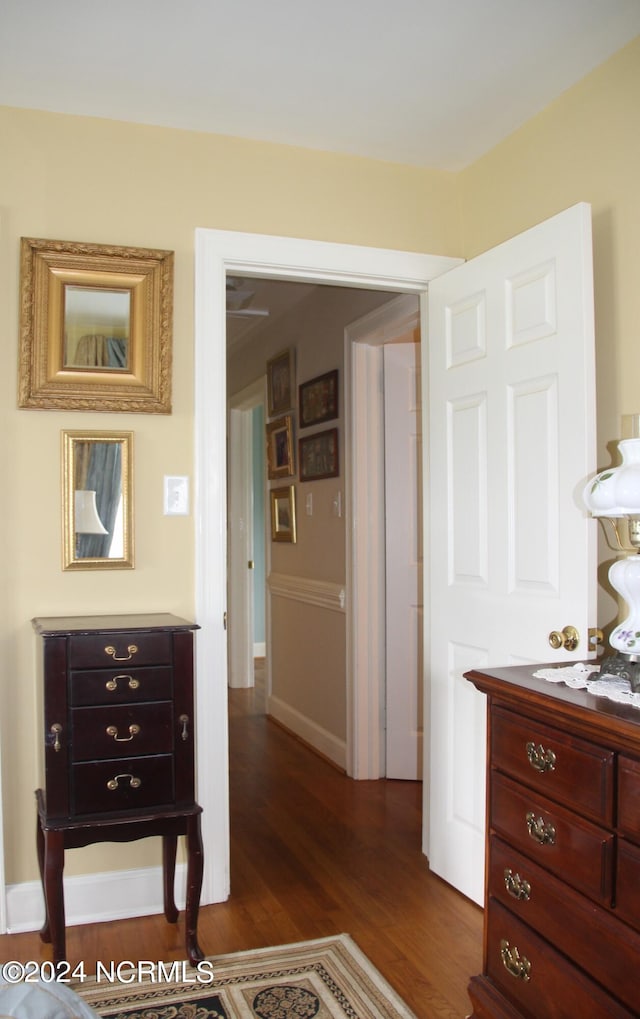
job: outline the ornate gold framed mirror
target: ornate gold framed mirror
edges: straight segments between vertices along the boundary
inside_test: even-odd
[[[63,540],[63,570],[122,569],[134,567],[132,466],[133,468],[133,432],[126,432],[63,430],[62,435]]]
[[[28,238],[21,238],[21,269],[19,388],[18,406],[27,408],[158,413],[171,413],[171,373],[174,255],[173,251]]]

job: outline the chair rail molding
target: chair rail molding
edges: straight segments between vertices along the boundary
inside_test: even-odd
[[[267,579],[267,583],[271,596],[279,596],[323,608],[341,612],[345,612],[346,597],[344,584],[323,581],[291,575],[278,573],[271,573]]]

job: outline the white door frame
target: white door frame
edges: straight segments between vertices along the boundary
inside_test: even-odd
[[[229,683],[231,687],[246,688],[254,685],[254,623],[252,574],[247,564],[253,557],[253,509],[252,498],[253,484],[252,475],[253,453],[253,409],[266,404],[266,379],[264,376],[230,398],[228,425],[228,462],[229,508],[243,524],[229,538],[229,607],[228,614],[229,636]]]
[[[450,257],[201,228],[195,231],[195,524],[196,528],[195,583],[196,618],[200,626],[196,646],[196,713],[199,736],[197,748],[198,799],[203,808],[202,827],[206,849],[202,904],[226,899],[230,888],[227,700],[227,645],[225,628],[227,553],[226,514],[226,365],[225,285],[227,273],[402,292],[425,294],[430,280],[461,261]],[[422,336],[426,336],[426,301],[421,301]]]

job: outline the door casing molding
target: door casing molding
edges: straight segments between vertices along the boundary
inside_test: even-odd
[[[199,228],[195,235],[195,583],[196,620],[200,625],[196,646],[196,714],[199,736],[197,744],[197,783],[206,851],[202,903],[226,900],[230,889],[227,697],[227,653],[224,617],[227,608],[226,463],[226,364],[225,289],[227,273],[411,293],[424,294],[431,279],[459,263],[460,259],[353,245]]]
[[[348,587],[347,648],[347,773],[356,779],[376,779],[386,774],[385,728],[386,708],[385,634],[386,630],[384,408],[383,346],[420,327],[420,307],[414,295],[401,295],[350,324],[345,331],[345,472],[349,494],[350,515],[346,546]]]
[[[255,407],[266,406],[266,377],[263,376],[230,398],[228,418],[228,462],[229,510],[242,524],[233,534],[229,532],[229,646],[229,686],[251,688],[254,684],[253,629],[253,584],[247,564],[253,557],[253,505],[252,501],[253,431],[252,413]]]

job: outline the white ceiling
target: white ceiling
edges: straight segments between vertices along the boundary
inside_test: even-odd
[[[315,0],[104,0],[0,0],[0,104],[235,135],[454,171],[472,162],[640,32],[640,0]]]

